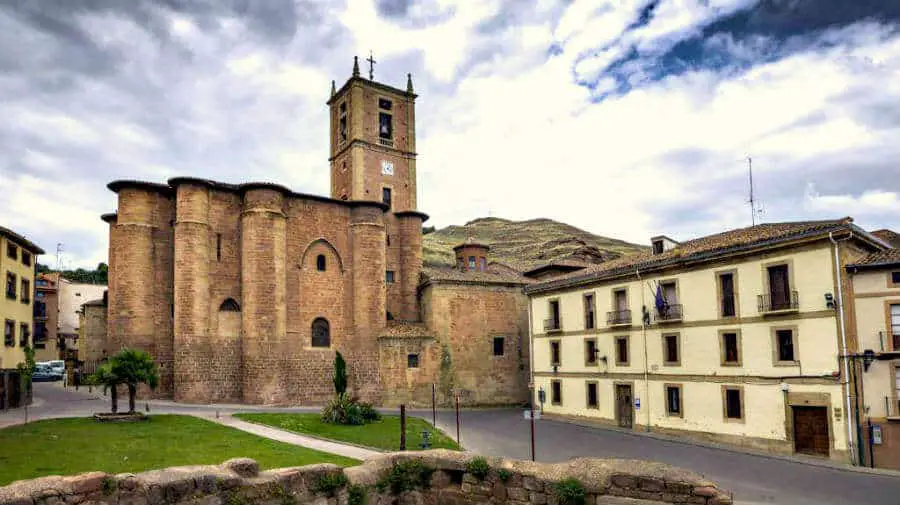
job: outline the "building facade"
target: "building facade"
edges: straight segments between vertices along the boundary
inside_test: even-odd
[[[35,353],[35,361],[40,362],[62,359],[57,334],[59,315],[59,288],[60,274],[55,272],[37,274],[36,282],[36,290],[34,308],[34,331],[33,338]]]
[[[379,404],[431,404],[432,388],[458,380],[473,391],[471,403],[495,398],[526,400],[525,380],[497,381],[495,396],[478,384],[498,361],[515,360],[509,368],[524,369],[518,349],[527,342],[524,325],[518,326],[525,300],[520,287],[527,281],[518,275],[514,281],[485,263],[479,272],[456,270],[449,277],[472,276],[466,296],[434,288],[448,275],[437,269],[429,278],[422,261],[422,224],[428,217],[417,209],[414,93],[410,76],[405,91],[361,77],[355,62],[352,77],[338,90],[332,82],[330,139],[331,197],[303,194],[269,183],[230,184],[185,177],[171,179],[165,184],[118,180],[108,185],[118,196],[118,212],[102,217],[109,224],[110,236],[106,350],[129,346],[149,351],[161,367],[161,383],[155,395],[190,402],[238,402],[273,404],[324,403],[333,392],[331,376],[335,351],[341,352],[348,364],[351,393]],[[452,310],[481,314],[502,307],[510,312],[492,313],[489,321],[472,315],[473,327],[441,327],[429,307],[445,307],[444,297],[460,300]],[[493,334],[508,335],[510,352],[499,357],[492,354]],[[459,393],[455,390],[441,389],[442,402]],[[475,347],[484,352],[478,360],[470,356]]]
[[[682,435],[785,454],[804,453],[848,461],[858,449],[850,416],[855,394],[848,388],[849,360],[840,358],[857,349],[852,311],[840,304],[852,295],[844,266],[888,245],[852,224],[851,218],[832,221],[763,224],[679,243],[665,237],[654,237],[652,251],[602,264],[526,287],[530,302],[535,398],[546,414],[585,419],[630,428]]]
[[[56,342],[60,357],[55,359],[63,359],[67,356],[77,357],[84,360],[79,354],[80,318],[82,307],[86,302],[102,298],[108,287],[100,284],[76,283],[64,278],[58,278],[57,305],[58,309],[56,335]]]
[[[108,357],[110,353],[106,336],[107,332],[107,298],[105,293],[103,298],[88,301],[82,305],[78,315],[79,317],[78,332],[79,338],[78,359],[82,361],[97,363]]]
[[[900,387],[900,249],[894,248],[869,255],[847,267],[853,283],[854,337],[860,343],[853,363],[860,386],[860,421],[857,437],[864,445],[860,462],[874,467],[900,469]]]
[[[0,271],[4,276],[4,294],[0,299],[0,317],[3,321],[3,346],[0,352],[0,409],[19,407],[27,400],[28,390],[21,383],[17,365],[26,363],[25,348],[32,346],[34,285],[37,256],[44,253],[42,249],[25,238],[6,228],[0,227]]]

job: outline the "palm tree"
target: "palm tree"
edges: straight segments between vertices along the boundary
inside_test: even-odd
[[[127,385],[129,396],[129,413],[135,413],[135,397],[138,384],[145,383],[153,390],[158,385],[159,379],[157,367],[151,356],[145,351],[125,348],[111,358],[110,363],[113,374],[120,379],[121,383]]]
[[[111,390],[111,411],[114,415],[118,410],[118,385],[122,383],[118,376],[115,375],[111,363],[105,363],[99,367],[94,375],[94,381],[103,385],[104,393],[108,390]]]

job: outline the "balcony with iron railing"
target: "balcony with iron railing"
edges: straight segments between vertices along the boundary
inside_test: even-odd
[[[631,310],[621,310],[611,311],[607,312],[607,323],[609,326],[630,325],[632,320]]]
[[[379,145],[389,147],[393,147],[394,145],[393,141],[391,138],[387,138],[379,137]]]
[[[771,293],[758,295],[758,311],[763,314],[791,312],[799,310],[799,298],[798,291],[794,290],[787,294],[777,294]]]
[[[665,306],[655,308],[655,321],[658,323],[665,323],[681,321],[683,318],[683,308],[682,304],[666,304]]]
[[[900,399],[888,397],[887,395],[884,399],[886,417],[891,418],[895,420],[900,420]]]
[[[550,318],[544,320],[544,324],[543,324],[545,332],[549,332],[560,331],[561,327],[559,318]]]

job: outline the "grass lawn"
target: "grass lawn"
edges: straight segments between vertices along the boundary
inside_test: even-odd
[[[153,415],[147,422],[129,423],[100,423],[88,418],[73,418],[46,420],[0,429],[0,487],[13,481],[49,475],[68,475],[91,471],[104,471],[110,473],[136,472],[172,466],[203,464],[217,464],[234,457],[249,457],[257,460],[262,468],[276,468],[326,462],[346,466],[356,465],[358,461],[263,438],[205,420],[187,416],[169,415]]]
[[[244,420],[267,425],[285,430],[339,441],[343,441],[375,448],[389,450],[399,450],[400,418],[396,416],[382,416],[382,420],[361,426],[348,426],[323,423],[319,414],[241,413],[233,416]],[[407,417],[407,450],[420,450],[423,430],[428,429],[431,448],[461,449],[456,442],[442,432],[433,428],[431,424],[420,418]]]

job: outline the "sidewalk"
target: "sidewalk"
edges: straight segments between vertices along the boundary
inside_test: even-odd
[[[195,416],[215,422],[233,428],[273,440],[359,460],[365,460],[381,454],[380,452],[359,447],[301,435],[258,424],[246,422],[235,418],[228,414],[222,415],[218,418],[207,413],[203,415],[195,414]]]

